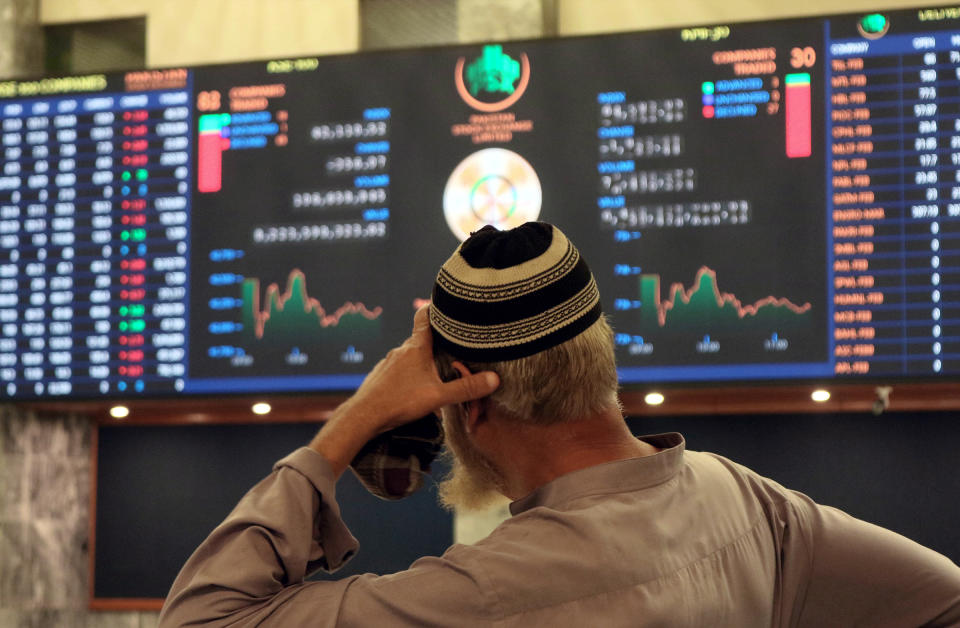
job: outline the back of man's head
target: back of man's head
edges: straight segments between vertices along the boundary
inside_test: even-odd
[[[504,414],[516,420],[546,425],[588,416],[617,404],[617,378],[613,346],[613,334],[602,313],[596,283],[587,265],[576,248],[557,227],[544,223],[529,223],[505,232],[488,226],[470,236],[441,267],[433,290],[430,321],[434,334],[434,354],[442,379],[457,377],[452,365],[454,359],[463,363],[472,371],[493,370],[500,376],[501,386],[490,398]]]

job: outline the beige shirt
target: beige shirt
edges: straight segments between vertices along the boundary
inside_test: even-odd
[[[560,477],[510,506],[513,516],[476,545],[454,545],[441,557],[421,558],[406,571],[384,576],[368,574],[335,581],[303,582],[306,575],[319,567],[338,568],[358,547],[339,516],[332,474],[325,459],[304,447],[276,464],[274,472],[252,489],[191,557],[173,584],[159,625],[302,626],[757,626],[960,626],[960,570],[950,560],[905,538],[814,502],[717,455],[686,451],[679,433],[642,438],[664,450],[653,456],[598,465]]]

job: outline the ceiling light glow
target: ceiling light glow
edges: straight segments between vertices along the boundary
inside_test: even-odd
[[[650,392],[644,397],[645,402],[649,405],[659,405],[663,403],[665,399],[664,395],[658,392]]]
[[[252,405],[251,410],[256,414],[261,415],[265,415],[271,412],[272,409],[270,404],[265,402],[259,402]]]
[[[118,406],[111,407],[109,411],[111,417],[118,419],[122,419],[127,417],[131,413],[128,407],[121,405],[116,405]]]
[[[819,389],[812,392],[811,395],[812,400],[819,403],[825,402],[830,399],[831,395],[830,392],[824,389]]]

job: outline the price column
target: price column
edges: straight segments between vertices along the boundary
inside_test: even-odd
[[[162,392],[182,389],[186,355],[187,246],[189,173],[190,113],[187,93],[178,91],[144,94],[129,100],[126,107],[116,113],[114,125],[115,176],[111,189],[115,217],[113,255],[111,259],[111,340],[115,390],[122,393]]]
[[[904,187],[908,213],[905,217],[904,238],[904,269],[906,282],[905,325],[905,374],[920,375],[960,371],[960,38],[954,36],[950,38],[952,49],[920,51],[903,56],[903,112],[905,127]],[[935,47],[948,41],[946,35],[933,38],[915,38],[915,45]]]

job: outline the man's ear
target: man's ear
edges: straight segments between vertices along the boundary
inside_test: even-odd
[[[466,409],[466,414],[464,427],[468,434],[473,434],[477,426],[486,419],[487,398],[466,402],[461,405]],[[461,362],[455,361],[452,365],[457,372],[459,377],[464,377],[471,374],[470,370]]]

